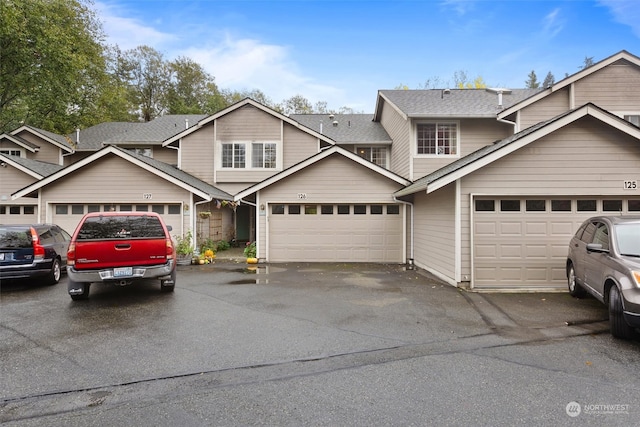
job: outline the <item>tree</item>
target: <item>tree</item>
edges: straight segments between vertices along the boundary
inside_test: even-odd
[[[585,69],[593,65],[594,65],[593,57],[587,57],[585,56],[583,65],[580,67],[578,68]]]
[[[167,94],[170,87],[170,77],[171,69],[161,53],[148,46],[140,46],[125,52],[120,61],[119,74],[128,85],[127,91],[130,102],[136,107],[141,119],[147,122],[165,113],[168,109]]]
[[[536,73],[533,69],[528,75],[528,79],[525,83],[525,87],[530,89],[534,89],[539,88],[540,84],[537,79]]]
[[[544,80],[543,84],[543,88],[548,88],[552,86],[555,82],[555,78],[551,72],[549,71]]]
[[[460,89],[485,88],[488,87],[484,81],[483,77],[479,76],[475,78],[472,82],[468,80],[466,71],[459,70],[454,73],[454,80],[455,86]]]
[[[81,118],[94,113],[101,93],[101,85],[105,83],[103,47],[101,41],[104,36],[101,26],[94,13],[79,0],[3,0],[0,5],[0,131],[13,130],[21,124],[27,124],[60,133],[67,133],[77,126]]]
[[[218,89],[214,82],[214,78],[206,72],[204,70],[201,65],[190,59],[185,57],[180,57],[168,64],[168,68],[170,71],[170,81],[167,89],[166,100],[166,109],[169,114],[187,114],[212,113],[216,111],[207,111],[211,103],[211,99],[219,95]]]
[[[283,101],[280,105],[282,113],[288,116],[292,114],[308,114],[313,113],[313,107],[308,99],[301,95],[295,95],[290,98]]]

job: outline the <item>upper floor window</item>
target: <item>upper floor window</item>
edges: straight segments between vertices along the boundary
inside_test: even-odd
[[[276,168],[276,143],[252,143],[252,168]]]
[[[245,144],[241,143],[226,143],[222,145],[222,168],[245,168],[246,155],[245,152]]]
[[[0,154],[2,154],[16,156],[20,157],[21,155],[21,151],[19,150],[6,149],[2,149],[1,151],[0,149]]]
[[[438,122],[436,123],[421,123],[417,124],[417,133],[416,137],[417,145],[417,154],[432,155],[458,155],[458,127],[457,123],[449,122]]]
[[[636,126],[640,127],[640,114],[636,115],[624,115],[624,119],[630,122]]]
[[[222,151],[222,168],[231,168],[242,169],[246,168],[259,169],[273,169],[277,168],[277,148],[278,144],[274,142],[242,142],[238,143],[221,143]]]
[[[379,166],[386,168],[387,166],[387,147],[358,147],[356,151],[359,156]]]
[[[128,149],[131,151],[137,154],[151,158],[153,157],[152,154],[152,149],[149,147],[133,147]]]

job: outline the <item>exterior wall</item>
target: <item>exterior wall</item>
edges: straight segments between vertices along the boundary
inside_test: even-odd
[[[14,205],[27,204],[31,205],[37,203],[37,199],[25,198],[24,197],[16,200],[11,200],[11,194],[18,190],[35,182],[36,178],[27,174],[8,165],[5,167],[0,167],[0,204],[5,205]]]
[[[47,204],[58,203],[99,204],[110,203],[151,204],[174,203],[180,202],[189,206],[191,202],[191,193],[179,187],[172,185],[165,180],[114,155],[110,155],[97,160],[86,166],[42,188],[41,193],[43,207],[40,220],[45,222],[49,220],[46,216],[47,212],[44,208]],[[190,210],[186,210],[183,219],[184,231],[190,228],[189,216]],[[151,194],[151,199],[144,198],[144,194]],[[178,234],[181,230],[173,230],[172,234]],[[123,174],[124,169],[127,173]]]
[[[638,194],[623,189],[623,180],[640,180],[640,146],[637,140],[610,127],[594,119],[585,117],[560,130],[537,141],[463,178],[461,190],[462,275],[471,275],[471,253],[470,249],[471,213],[470,199],[472,194],[478,195],[551,196],[598,196],[615,195],[628,197]]]
[[[414,201],[415,218],[414,223],[414,262],[416,266],[435,273],[443,279],[455,284],[455,261],[456,257],[455,248],[455,185],[452,184],[436,191],[432,194],[428,195],[423,192],[416,194]]]
[[[458,121],[460,129],[459,152],[460,156],[428,156],[412,157],[414,180],[427,175],[485,146],[490,145],[494,142],[505,138],[513,134],[513,127],[505,123],[501,123],[494,119],[465,119]],[[416,126],[414,121],[412,128],[412,134],[415,135],[415,131]],[[414,156],[415,151],[415,147],[412,147],[412,156]],[[411,138],[413,144],[415,144],[415,136]],[[421,120],[419,122],[429,121],[427,120]]]
[[[258,204],[275,203],[307,203],[311,204],[334,203],[394,203],[392,193],[400,189],[401,185],[362,166],[339,154],[335,154],[308,167],[303,170],[260,191],[257,200]],[[266,215],[258,215],[258,254],[264,254],[266,250]],[[304,194],[306,198],[300,199],[298,194]]]
[[[63,159],[63,166],[67,166],[82,160],[87,157],[94,153],[92,152],[87,152],[84,151],[80,152],[76,152],[70,155],[64,156]]]
[[[200,129],[186,136],[180,142],[180,168],[184,171],[206,182],[213,183],[214,179],[215,152],[214,135],[214,124],[210,123]]]
[[[209,238],[214,241],[229,241],[234,237],[233,220],[233,211],[227,207],[222,207],[218,208],[214,202],[198,205],[197,209],[198,213],[196,224],[196,244],[199,246],[202,240]],[[211,216],[204,218],[199,215],[202,212],[209,212]]]
[[[576,107],[592,102],[602,108],[614,112],[635,112],[635,114],[640,114],[640,68],[634,65],[629,64],[623,61],[608,66],[597,72],[585,77],[575,83],[575,101]]]
[[[290,125],[290,124],[284,123],[283,146],[283,168],[285,169],[294,165],[310,157],[319,152],[319,143],[317,138]]]
[[[27,158],[44,162],[56,164],[62,164],[61,157],[61,149],[54,145],[35,136],[31,132],[23,131],[16,135],[36,145],[40,148],[35,154],[28,151],[26,153]]]
[[[519,121],[521,131],[540,122],[547,120],[566,112],[570,109],[570,99],[569,88],[566,87],[545,97],[542,99],[524,108],[520,112],[520,117]]]
[[[408,179],[412,179],[410,167],[411,150],[410,143],[411,139],[410,135],[411,131],[409,122],[402,117],[393,107],[385,103],[382,112],[380,122],[391,138],[393,142],[389,152],[390,160],[390,170],[399,175]]]
[[[178,151],[170,148],[165,148],[158,146],[154,146],[152,150],[154,159],[172,165],[177,165],[178,161]]]

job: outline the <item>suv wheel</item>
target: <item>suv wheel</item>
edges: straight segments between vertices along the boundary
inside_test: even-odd
[[[54,285],[58,283],[61,277],[61,264],[60,259],[56,258],[53,260],[53,264],[45,282],[49,285]]]
[[[576,281],[575,270],[574,265],[570,263],[568,267],[567,272],[568,287],[570,295],[574,297],[579,298],[583,297],[587,293]]]
[[[69,280],[68,283],[68,291],[70,296],[72,300],[76,301],[81,300],[85,300],[89,298],[90,283],[80,283]]]
[[[629,326],[624,319],[623,314],[623,309],[622,298],[618,289],[614,284],[609,291],[609,314],[610,332],[614,337],[624,339],[631,339],[634,334],[634,329]]]

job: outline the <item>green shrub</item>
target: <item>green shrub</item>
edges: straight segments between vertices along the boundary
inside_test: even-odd
[[[247,242],[247,244],[244,250],[244,256],[248,258],[255,258],[256,256],[256,242]]]

